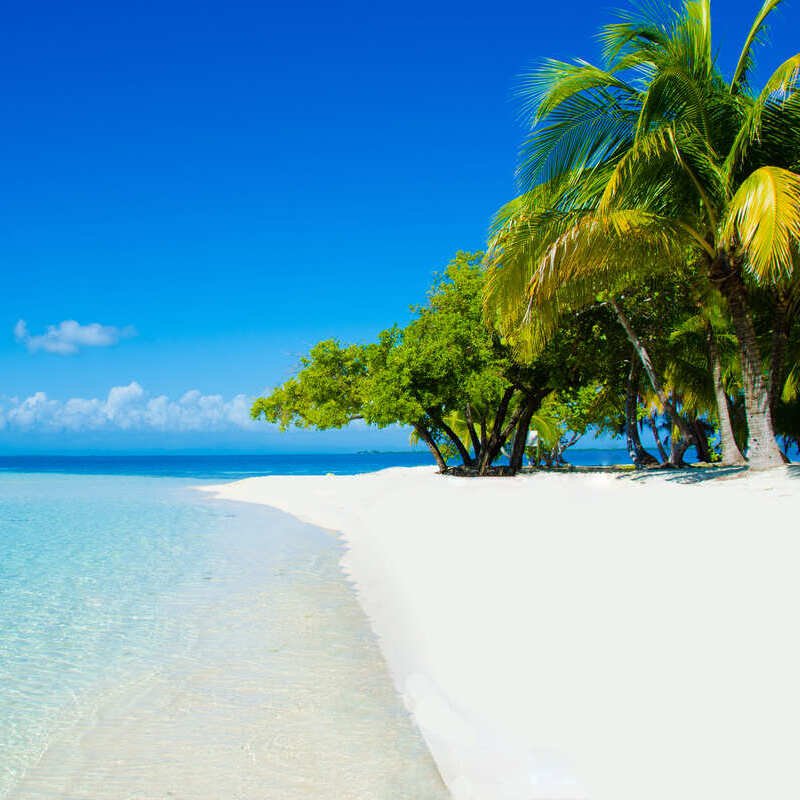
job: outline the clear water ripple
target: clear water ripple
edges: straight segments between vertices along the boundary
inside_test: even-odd
[[[100,800],[131,796],[254,797],[382,798],[420,800],[445,796],[429,757],[397,699],[363,614],[337,566],[341,548],[334,538],[273,511],[212,501],[188,488],[198,480],[138,476],[7,473],[0,477],[0,798],[36,800],[51,796]],[[228,791],[235,774],[237,789]]]

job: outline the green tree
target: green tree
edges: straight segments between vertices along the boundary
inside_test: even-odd
[[[286,427],[340,428],[357,419],[381,427],[396,424],[409,425],[430,450],[443,472],[449,450],[458,454],[464,467],[487,475],[510,442],[510,471],[520,469],[529,422],[551,390],[546,362],[517,363],[508,345],[484,324],[482,305],[485,276],[482,254],[459,252],[432,288],[426,304],[416,308],[415,318],[403,329],[395,327],[383,333],[376,344],[344,346],[333,340],[318,343],[301,362],[299,372],[267,396],[254,401],[251,415]],[[453,426],[456,419],[462,420],[469,437],[466,441]]]
[[[583,306],[603,291],[613,308],[618,294],[656,272],[676,275],[682,280],[716,286],[725,299],[738,341],[748,432],[747,458],[752,466],[774,466],[783,462],[775,440],[771,408],[782,372],[780,342],[772,351],[771,370],[765,371],[753,318],[752,287],[767,287],[780,297],[791,296],[798,279],[794,261],[800,235],[800,122],[800,54],[790,57],[756,92],[748,84],[754,48],[778,0],[766,1],[748,33],[732,77],[726,81],[715,66],[709,0],[696,0],[675,11],[659,6],[639,7],[603,30],[604,66],[549,61],[527,78],[521,90],[535,126],[524,147],[520,173],[526,193],[500,215],[491,252],[498,269],[493,293],[501,308],[515,288],[522,290],[524,308],[505,308],[510,322],[529,321],[538,329],[531,340],[549,335],[563,311]],[[690,435],[653,372],[633,330],[625,326],[654,390],[676,426]],[[794,309],[786,303],[779,309],[788,331]]]

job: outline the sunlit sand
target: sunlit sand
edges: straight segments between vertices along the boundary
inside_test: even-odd
[[[800,796],[794,731],[800,712],[800,653],[794,634],[800,601],[798,520],[800,511],[800,477],[796,468],[754,475],[721,471],[645,474],[546,474],[487,480],[440,477],[427,468],[390,470],[365,476],[255,478],[216,488],[221,496],[276,506],[312,523],[342,532],[349,548],[343,562],[380,639],[396,685],[420,727],[453,796],[459,800],[546,800],[591,797],[595,800],[785,797]]]

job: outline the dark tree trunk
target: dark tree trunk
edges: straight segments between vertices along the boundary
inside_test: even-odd
[[[769,395],[770,411],[773,420],[775,415],[777,404],[780,398],[784,381],[784,366],[791,325],[788,300],[781,293],[777,298],[773,324],[773,329],[768,394]]]
[[[437,427],[439,427],[452,442],[459,454],[464,466],[470,467],[474,466],[474,462],[467,449],[459,437],[439,414],[435,416],[431,415]]]
[[[748,432],[747,457],[749,465],[756,468],[770,468],[784,465],[783,459],[776,440],[770,407],[769,383],[764,377],[756,335],[748,305],[745,287],[740,274],[723,256],[713,262],[710,271],[711,280],[716,283],[726,300],[739,344]]]
[[[505,391],[495,413],[495,417],[491,432],[482,449],[481,458],[478,466],[479,474],[483,475],[487,473],[493,462],[498,456],[507,436],[503,436],[503,427],[511,401],[515,392],[514,387],[508,387]]]
[[[627,387],[625,405],[625,422],[627,446],[631,461],[637,469],[657,465],[658,461],[642,445],[639,433],[638,418],[638,402],[639,384],[641,372],[641,363],[635,351],[632,355]]]
[[[515,474],[522,469],[525,448],[532,417],[541,404],[541,400],[537,397],[530,397],[526,400],[525,409],[520,417],[517,427],[510,458],[510,466],[511,472]]]
[[[416,423],[413,427],[419,437],[427,446],[434,458],[441,474],[447,472],[447,465],[436,443],[427,428],[421,423]]]
[[[466,404],[465,415],[469,434],[472,445],[474,456],[474,460],[476,463],[480,461],[482,445],[481,439],[479,438],[472,415],[471,405],[468,403]]]
[[[694,418],[691,423],[694,433],[694,439],[699,461],[706,463],[711,463],[711,450],[705,428],[701,420]]]
[[[682,467],[686,466],[683,457],[691,444],[686,438],[680,435],[677,437],[673,435],[670,440],[670,448],[669,465],[676,467]]]
[[[629,321],[615,300],[611,298],[607,302],[613,310],[640,360],[652,387],[659,399],[667,415],[680,432],[682,437],[690,444],[693,440],[692,431],[686,420],[678,412],[664,390],[652,364],[648,351],[631,326]]]
[[[665,450],[661,440],[655,413],[651,413],[648,418],[649,424],[654,436],[655,441],[661,460],[662,465],[669,463],[669,457]]]
[[[708,325],[707,336],[713,383],[716,402],[720,433],[721,455],[721,463],[726,466],[740,466],[746,463],[735,438],[730,411],[730,402],[722,380],[722,365],[715,337],[712,329]]]
[[[694,424],[694,420],[688,416],[680,415],[685,422],[690,434],[687,436],[683,428],[677,430],[673,427],[670,436],[670,464],[675,467],[685,467],[684,455],[690,447],[694,444],[699,453],[702,444],[697,437],[697,430]],[[677,409],[680,399],[675,393],[670,394],[670,401],[673,407]]]

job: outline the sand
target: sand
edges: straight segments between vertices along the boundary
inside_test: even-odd
[[[800,772],[797,768],[797,726],[800,719],[800,648],[796,636],[800,603],[800,474],[795,467],[769,473],[549,474],[480,480],[438,476],[432,469],[414,468],[351,476],[253,478],[212,488],[222,498],[270,505],[315,525],[341,532],[348,548],[342,562],[375,631],[395,684],[420,729],[455,800],[627,800],[800,797]]]

